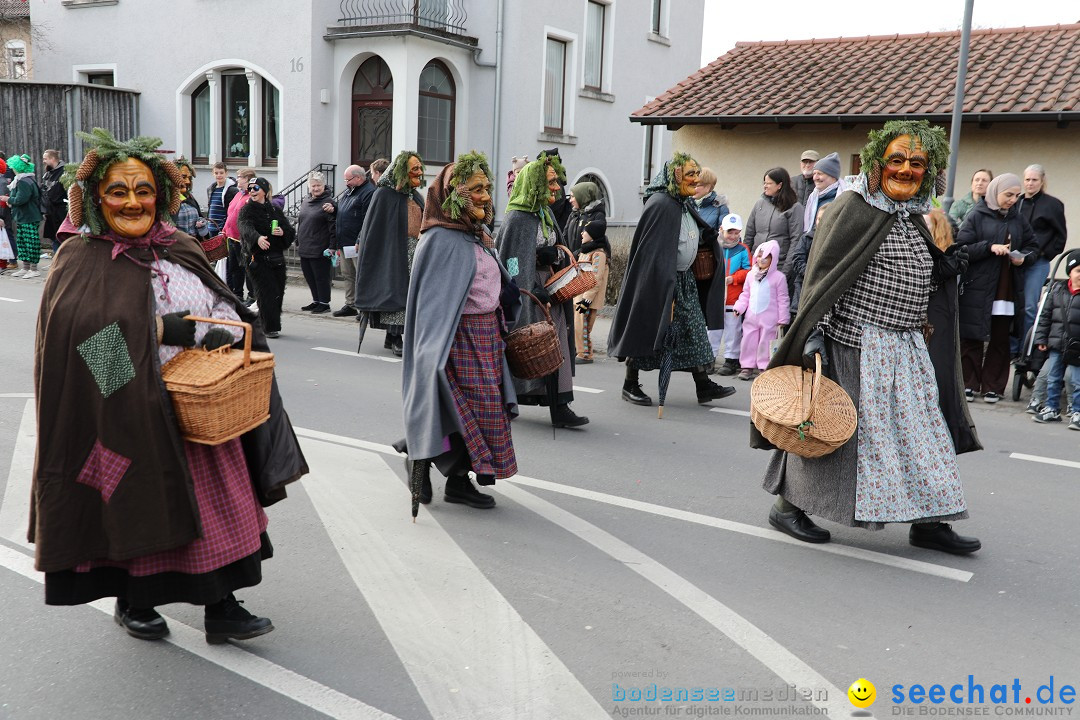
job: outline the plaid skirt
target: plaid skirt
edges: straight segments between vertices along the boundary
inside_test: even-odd
[[[706,321],[701,308],[696,280],[690,271],[677,272],[674,295],[674,312],[671,325],[675,333],[672,368],[676,370],[694,369],[705,366],[711,366],[715,359],[709,339]],[[653,355],[647,357],[629,358],[627,363],[630,368],[642,371],[650,371],[660,368],[661,355]]]
[[[462,315],[453,342],[447,364],[446,372],[460,423],[461,435],[469,455],[473,471],[479,475],[491,475],[497,478],[509,478],[517,473],[516,458],[511,438],[510,419],[502,394],[503,364],[505,344],[501,337],[499,320],[496,312],[482,314]]]
[[[25,263],[36,264],[40,261],[41,249],[41,240],[36,223],[18,223],[16,227],[16,235],[15,239],[17,259]]]

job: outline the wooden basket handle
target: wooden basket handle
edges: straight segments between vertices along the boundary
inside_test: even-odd
[[[187,315],[183,319],[212,324],[227,325],[241,327],[244,329],[244,365],[245,369],[250,365],[251,343],[252,325],[246,322],[211,318],[192,315]]]
[[[820,353],[815,353],[815,369],[813,372],[813,379],[810,391],[810,401],[802,418],[802,422],[806,422],[813,414],[819,394],[822,371],[822,359]],[[805,380],[805,373],[803,377]]]
[[[543,312],[548,323],[554,324],[553,319],[546,305],[540,301],[537,297],[527,290],[519,288],[520,293],[525,295],[532,299],[532,301],[538,305]]]

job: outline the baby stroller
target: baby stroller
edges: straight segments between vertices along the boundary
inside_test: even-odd
[[[1047,352],[1039,350],[1034,344],[1034,336],[1047,296],[1055,283],[1066,282],[1057,278],[1057,273],[1062,261],[1080,250],[1074,250],[1058,256],[1048,277],[1045,281],[1036,316],[1036,322],[1028,331],[1023,339],[1020,356],[1013,360],[1014,372],[1012,388],[1012,401],[1019,401],[1023,387],[1032,389],[1047,357]]]

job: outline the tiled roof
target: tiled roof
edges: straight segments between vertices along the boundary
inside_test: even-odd
[[[951,117],[960,43],[960,31],[918,34],[771,42],[740,42],[734,48],[630,115],[633,121],[649,124],[856,122],[901,117],[921,117],[941,121]],[[964,106],[965,119],[988,121],[1034,119],[1080,119],[1080,23],[1045,27],[974,30],[971,34]]]
[[[19,18],[30,18],[30,8],[27,0],[0,0],[0,18],[4,19]]]

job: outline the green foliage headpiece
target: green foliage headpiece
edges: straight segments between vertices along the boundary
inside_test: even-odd
[[[423,160],[416,151],[407,150],[401,152],[396,156],[391,164],[383,174],[378,184],[383,187],[390,187],[405,195],[410,195],[413,189],[409,181],[408,169],[409,159],[415,156],[421,163],[421,167],[423,171]],[[424,187],[427,179],[421,175],[420,187]]]
[[[941,187],[950,154],[948,138],[944,129],[938,126],[932,126],[927,120],[894,120],[885,123],[881,130],[874,130],[869,133],[869,141],[860,152],[861,172],[867,176],[869,190],[874,193],[879,189],[881,172],[884,166],[884,157],[887,146],[897,137],[907,135],[918,138],[928,159],[929,165],[919,189],[918,197],[931,198],[937,189],[939,195],[943,190]]]
[[[473,151],[459,155],[454,165],[449,179],[450,185],[450,190],[441,206],[445,214],[453,220],[457,221],[465,217],[470,224],[472,220],[468,212],[472,206],[471,194],[468,190],[467,185],[469,179],[478,173],[483,173],[489,181],[493,182],[493,175],[486,157],[482,152]],[[485,224],[490,224],[493,218],[493,208],[490,199],[485,209]]]
[[[659,170],[645,190],[646,199],[657,192],[663,192],[680,201],[686,199],[680,194],[679,186],[684,166],[689,162],[697,164],[693,157],[687,153],[679,151],[674,153],[671,159]]]

